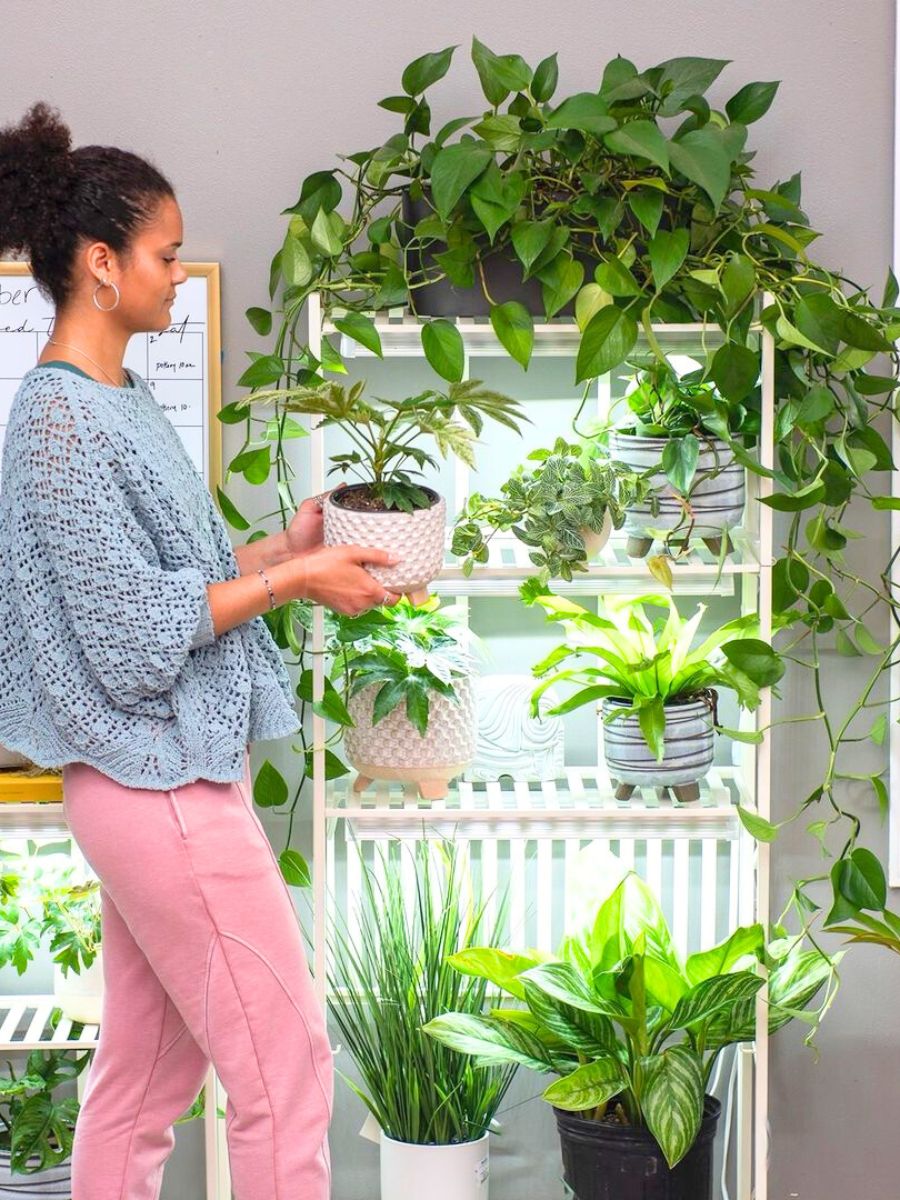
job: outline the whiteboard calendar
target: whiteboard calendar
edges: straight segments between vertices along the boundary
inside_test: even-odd
[[[221,404],[221,351],[219,263],[182,263],[189,277],[178,286],[168,329],[133,335],[127,347],[123,365],[144,377],[162,409],[174,424],[198,472],[212,491],[222,478],[221,423],[215,418]],[[41,295],[25,262],[1,262],[0,267],[0,452],[11,405],[23,374],[36,364],[52,329],[54,306]]]

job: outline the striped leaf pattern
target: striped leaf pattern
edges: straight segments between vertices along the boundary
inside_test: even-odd
[[[685,1043],[667,1048],[661,1054],[642,1059],[640,1064],[644,1074],[643,1113],[648,1128],[659,1144],[670,1168],[674,1167],[688,1151],[696,1138],[702,1120],[704,1097],[703,1071],[701,1059],[695,1050]]]

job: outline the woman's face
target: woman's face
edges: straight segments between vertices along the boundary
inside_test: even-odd
[[[142,227],[131,243],[131,254],[125,259],[109,251],[104,243],[95,243],[87,250],[90,273],[89,289],[92,294],[99,280],[111,279],[120,289],[119,305],[111,314],[127,333],[164,330],[169,326],[176,288],[189,277],[177,256],[183,237],[182,217],[177,201],[170,196],[159,200],[153,219]],[[97,302],[104,308],[110,307],[116,298],[112,287],[100,287],[96,294]],[[88,295],[87,302],[93,307],[93,299]]]

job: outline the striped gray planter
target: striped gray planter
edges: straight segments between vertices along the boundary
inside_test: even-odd
[[[70,1199],[72,1193],[71,1176],[71,1158],[53,1167],[31,1174],[10,1173],[10,1152],[0,1148],[0,1200],[48,1200],[53,1197]]]
[[[644,739],[636,714],[617,718],[603,726],[605,760],[619,800],[628,799],[636,788],[671,788],[677,799],[683,801],[696,800],[699,796],[699,781],[704,778],[712,764],[714,753],[714,695],[705,694],[683,702],[671,702],[665,705],[664,757],[659,763]],[[628,699],[604,698],[601,710],[605,718],[611,710],[631,704]]]
[[[657,468],[649,478],[659,502],[659,513],[653,515],[649,499],[628,507],[624,528],[628,538],[627,553],[634,557],[644,557],[650,550],[653,539],[676,531],[676,538],[690,536],[704,541],[713,553],[718,553],[723,535],[741,522],[745,504],[745,470],[735,459],[727,443],[713,437],[702,443],[696,473],[687,501],[694,516],[686,515],[683,501],[666,477],[660,466],[663,453],[669,439],[612,432],[609,441],[610,457],[626,464],[638,473]]]

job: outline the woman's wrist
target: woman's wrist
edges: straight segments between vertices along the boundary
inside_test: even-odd
[[[269,568],[283,563],[294,556],[288,545],[286,531],[283,530],[233,548],[234,555],[241,575],[248,574],[261,568]]]

